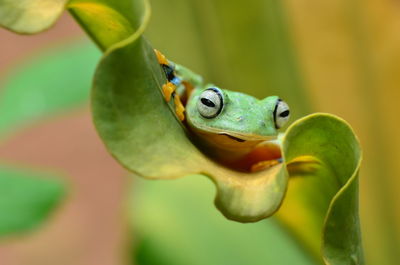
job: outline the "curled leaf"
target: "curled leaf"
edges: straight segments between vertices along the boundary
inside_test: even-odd
[[[332,115],[317,113],[298,120],[289,127],[283,140],[283,154],[288,164],[288,168],[291,179],[288,191],[283,204],[277,215],[285,224],[290,227],[312,252],[318,257],[322,248],[323,258],[327,264],[363,264],[363,260],[360,227],[358,212],[358,174],[361,161],[361,152],[358,140],[351,128],[345,121]]]
[[[332,116],[318,114],[303,119],[292,125],[283,141],[283,150],[285,163],[258,173],[242,173],[220,166],[203,154],[193,143],[185,128],[174,115],[172,103],[166,103],[162,96],[161,87],[166,80],[153,52],[153,47],[141,36],[144,24],[131,24],[130,29],[137,29],[132,35],[122,37],[106,47],[106,53],[98,67],[95,77],[92,96],[93,115],[96,128],[111,154],[128,169],[144,177],[156,179],[170,179],[198,173],[208,176],[217,186],[216,205],[227,218],[242,222],[254,222],[269,216],[279,208],[285,194],[288,178],[287,169],[282,165],[287,165],[295,183],[301,176],[309,182],[298,190],[303,196],[293,204],[298,206],[287,211],[287,206],[280,211],[281,219],[287,221],[313,252],[317,253],[321,243],[319,238],[327,211],[327,226],[338,219],[327,210],[332,200],[332,210],[338,204],[333,200],[334,196],[343,185],[337,185],[336,176],[332,177],[331,166],[321,153],[342,152],[344,157],[351,156],[350,164],[360,160],[356,155],[351,155],[354,150],[346,146],[354,135],[345,122]],[[328,237],[330,231],[327,227],[324,231],[324,254],[327,260],[331,259],[333,246]],[[325,138],[325,145],[320,145],[321,138],[306,138],[322,131],[337,138]],[[92,30],[91,35],[97,43],[101,43],[102,36]],[[335,172],[340,178],[351,179],[349,172]],[[320,190],[315,201],[307,190]],[[358,213],[353,207],[345,213],[356,218]],[[334,134],[338,128],[348,129],[348,134]],[[356,240],[353,245],[358,250],[352,253],[359,254],[360,242]],[[123,21],[147,21],[142,17],[135,20],[127,18]],[[351,227],[355,233],[359,226],[356,221]],[[301,225],[309,226],[303,232],[298,230]],[[323,127],[336,121],[338,126]],[[349,248],[340,252],[347,257]],[[335,141],[344,145],[332,145],[329,141]],[[349,195],[356,198],[357,194],[350,190]],[[108,14],[124,12],[116,9]],[[310,120],[314,121],[313,126],[308,126]],[[109,4],[108,8],[114,9],[116,6]],[[289,191],[288,200],[293,196]],[[139,4],[139,9],[145,5]],[[89,24],[88,28],[95,28]],[[357,148],[357,144],[351,146]]]
[[[287,182],[286,168],[280,165],[263,172],[248,174],[234,171],[220,166],[203,154],[191,141],[186,130],[172,111],[174,103],[166,103],[162,95],[161,88],[166,80],[150,44],[141,36],[147,23],[150,11],[147,2],[142,0],[119,2],[102,0],[94,1],[74,0],[69,5],[70,10],[89,34],[106,52],[96,71],[92,93],[92,107],[94,122],[99,133],[111,154],[126,168],[146,178],[161,179],[175,178],[198,173],[208,176],[217,186],[216,204],[223,214],[231,219],[243,222],[257,221],[273,214],[278,208],[285,193]],[[119,26],[112,28],[115,32],[108,37],[102,32],[110,27],[106,23],[110,20]],[[100,10],[99,14],[93,15]]]
[[[215,182],[217,189],[216,205],[228,218],[242,222],[257,221],[270,215],[278,209],[286,189],[287,177],[286,169],[280,165],[258,173],[248,174],[234,171],[220,166],[203,154],[191,141],[184,126],[180,122],[162,96],[161,87],[166,81],[152,48],[145,39],[141,37],[124,46],[113,50],[107,54],[100,63],[95,76],[92,94],[92,107],[95,125],[99,133],[111,154],[123,165],[128,169],[144,177],[160,179],[170,179],[198,173],[206,175]]]
[[[142,34],[147,24],[150,17],[150,9],[149,4],[146,0],[124,1],[96,0],[71,0],[68,4],[68,8],[71,13],[98,46],[104,51],[108,49],[113,45],[123,40],[130,38],[135,39]]]

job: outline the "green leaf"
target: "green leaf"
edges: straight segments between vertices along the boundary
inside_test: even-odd
[[[283,204],[277,215],[281,220],[301,238],[304,243],[315,255],[319,256],[321,247],[324,260],[328,264],[363,264],[363,258],[358,211],[358,173],[361,161],[361,152],[358,140],[351,128],[346,122],[332,115],[326,114],[313,114],[297,121],[289,127],[283,140],[283,152],[291,178],[289,188]]]
[[[96,42],[107,51],[96,71],[92,93],[92,107],[94,122],[99,133],[111,154],[129,170],[147,178],[175,178],[197,173],[201,173],[211,178],[217,187],[216,205],[227,218],[244,222],[256,221],[271,215],[276,211],[280,204],[286,189],[287,175],[285,168],[281,165],[267,171],[250,175],[223,168],[203,155],[187,136],[187,132],[177,119],[171,110],[172,104],[168,105],[162,97],[161,86],[167,81],[157,61],[152,47],[141,35],[147,23],[149,8],[146,1],[137,0],[127,4],[117,4],[112,1],[71,1],[69,8]],[[102,21],[92,20],[93,2],[96,10],[104,10],[106,18],[126,22],[117,24],[121,26],[131,23],[125,28],[116,27],[122,32],[114,34],[110,40],[104,40]],[[137,29],[131,36],[123,35],[132,29]],[[120,19],[125,13],[126,19]],[[141,16],[135,17],[138,12]]]
[[[50,115],[58,114],[85,104],[88,100],[91,83],[91,79],[97,62],[100,56],[100,52],[92,45],[88,43],[79,41],[78,43],[64,47],[59,47],[53,50],[40,55],[19,66],[17,70],[6,76],[4,85],[1,86],[0,109],[0,136],[10,132],[18,126],[31,122]]]
[[[2,166],[0,168],[0,236],[5,236],[13,234],[25,232],[31,230],[41,224],[54,210],[64,196],[65,192],[64,184],[58,180],[53,178],[43,178],[31,173]]]
[[[15,32],[23,34],[33,34],[44,30],[52,26],[64,10],[64,6],[67,0],[0,0],[0,26],[4,27]]]
[[[92,94],[92,110],[96,127],[111,154],[123,165],[128,169],[144,177],[164,179],[175,178],[197,173],[201,173],[210,177],[217,186],[217,194],[216,203],[218,208],[229,218],[243,222],[256,221],[271,215],[278,207],[286,189],[287,177],[285,168],[280,165],[264,172],[249,174],[237,172],[220,166],[203,155],[190,140],[185,129],[163,98],[160,86],[167,81],[158,63],[152,47],[142,37],[135,41],[112,51],[103,58],[96,72]]]

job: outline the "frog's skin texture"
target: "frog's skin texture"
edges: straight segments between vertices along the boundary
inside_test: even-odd
[[[277,128],[287,121],[290,112],[287,105],[276,96],[272,96],[259,100],[249,95],[220,88],[212,84],[204,84],[202,78],[183,66],[170,62],[160,52],[156,51],[158,60],[164,70],[168,81],[163,87],[164,98],[168,101],[174,98],[177,116],[182,121],[186,118],[186,123],[190,130],[194,133],[207,154],[225,164],[235,164],[246,158],[261,142],[276,140],[278,133]],[[262,170],[278,163],[276,159],[262,159],[254,164],[253,171]],[[180,102],[180,98],[184,98],[185,107]]]

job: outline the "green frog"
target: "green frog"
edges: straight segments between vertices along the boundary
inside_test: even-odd
[[[168,82],[162,88],[165,99],[169,102],[173,97],[177,117],[186,124],[189,129],[196,137],[207,154],[224,164],[231,165],[250,164],[250,171],[256,171],[263,170],[277,164],[281,161],[278,153],[276,142],[278,134],[278,130],[286,124],[290,115],[289,106],[277,96],[270,96],[260,100],[243,93],[222,89],[215,85],[204,83],[202,77],[182,66],[167,60],[163,54],[156,50],[157,58],[165,73]],[[267,146],[273,155],[265,155],[257,160],[252,159],[251,155],[260,146]]]

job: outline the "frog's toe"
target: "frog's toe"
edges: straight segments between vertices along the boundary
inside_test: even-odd
[[[156,55],[157,59],[159,63],[159,64],[164,65],[169,65],[168,61],[165,56],[166,55],[164,55],[159,51],[155,49],[154,50],[154,51]]]
[[[183,121],[185,118],[184,114],[185,108],[182,103],[178,94],[174,94],[174,98],[175,110],[176,114],[181,121]]]
[[[269,160],[261,161],[251,166],[251,172],[256,172],[264,170],[274,166],[277,165],[283,161],[280,159],[275,159],[273,160]]]
[[[176,85],[172,84],[174,83],[169,82],[165,84],[162,87],[164,97],[167,102],[169,102],[171,98],[171,95],[175,92],[176,88]]]

